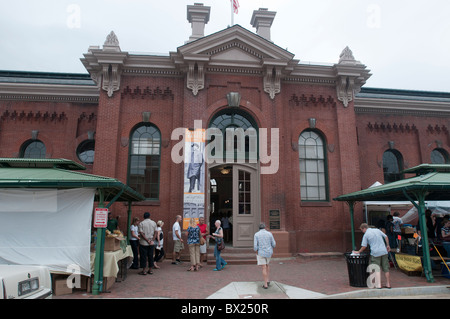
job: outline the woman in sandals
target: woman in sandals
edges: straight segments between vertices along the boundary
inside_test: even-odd
[[[196,222],[195,218],[190,218],[189,226],[187,230],[188,237],[187,238],[187,242],[189,249],[190,256],[191,266],[187,271],[197,271],[200,266],[200,229]]]

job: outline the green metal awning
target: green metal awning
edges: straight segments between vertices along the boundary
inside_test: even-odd
[[[71,188],[89,188],[102,189],[104,194],[104,201],[110,201],[116,198],[114,201],[141,201],[145,199],[144,196],[118,180],[113,178],[79,172],[85,168],[81,165],[72,161],[61,159],[42,160],[30,159],[8,159],[0,158],[0,188],[54,188],[58,189]]]
[[[84,166],[78,163],[65,159],[40,159],[18,158],[0,158],[0,168],[60,168],[70,170],[87,170]]]
[[[425,193],[427,200],[450,200],[450,170],[448,173],[436,172],[430,172],[425,174],[410,178],[386,184],[347,194],[334,198],[334,200],[339,201],[403,201],[413,199],[415,198],[417,193]]]
[[[405,170],[401,173],[407,173],[416,174],[416,176],[387,184],[374,187],[339,196],[333,200],[347,202],[350,208],[351,217],[352,239],[352,246],[355,247],[355,241],[353,219],[353,215],[354,203],[360,201],[410,201],[418,210],[424,247],[428,247],[429,243],[426,229],[425,210],[425,200],[450,200],[450,165],[443,165],[424,164]],[[428,249],[424,249],[424,271],[428,281],[434,281],[431,271],[430,254]]]

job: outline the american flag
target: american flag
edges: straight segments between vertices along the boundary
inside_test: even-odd
[[[232,3],[234,11],[234,13],[238,14],[239,2],[238,0],[230,0]]]

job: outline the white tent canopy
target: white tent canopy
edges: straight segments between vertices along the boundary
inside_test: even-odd
[[[90,252],[91,222],[95,192],[94,188],[62,189],[0,189],[0,264],[13,264],[46,265],[52,272],[72,272],[76,270],[85,275],[90,276]]]
[[[368,215],[369,211],[374,211],[372,210],[378,211],[382,210],[390,213],[393,208],[396,209],[409,209],[412,205],[413,204],[409,201],[367,201],[363,202],[365,213],[365,221],[369,221]],[[377,181],[368,188],[370,188],[382,185],[380,182]]]
[[[391,207],[394,206],[398,207],[401,206],[408,207],[412,205],[412,203],[408,201],[366,201],[362,203],[364,203],[365,207],[372,206],[387,206]],[[382,185],[380,182],[377,181],[368,188],[370,188]]]
[[[431,210],[433,214],[437,214],[446,215],[450,214],[450,201],[427,201],[426,204],[426,208]],[[405,223],[409,223],[418,217],[418,212],[416,207],[412,207],[402,218],[402,222]]]

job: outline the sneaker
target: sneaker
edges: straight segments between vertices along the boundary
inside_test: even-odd
[[[172,262],[171,264],[176,265],[180,264],[177,262]]]
[[[213,269],[213,271],[220,271],[222,269],[218,269],[217,268]]]

